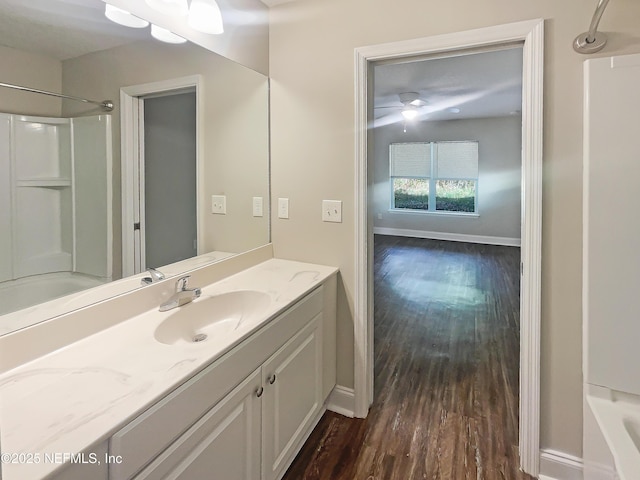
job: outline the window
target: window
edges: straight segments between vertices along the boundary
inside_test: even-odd
[[[449,213],[477,213],[478,154],[478,142],[464,141],[456,142],[430,142],[396,143],[390,145],[390,165],[391,209],[397,209]]]

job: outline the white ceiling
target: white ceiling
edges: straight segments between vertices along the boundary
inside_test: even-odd
[[[505,116],[521,110],[522,48],[511,49],[375,66],[374,73],[374,114],[378,125],[405,121],[400,113],[403,106],[397,95],[404,92],[417,92],[426,105],[419,107],[419,121]],[[62,60],[148,38],[148,32],[116,25],[104,16],[104,1],[97,0],[0,0],[0,45],[38,53]],[[270,6],[293,0],[261,0]],[[458,108],[460,113],[452,113],[451,108]]]
[[[426,105],[418,107],[419,115],[414,121],[428,121],[520,115],[522,100],[522,48],[516,47],[511,49],[461,55],[453,57],[429,59],[388,65],[376,65],[374,69],[374,115],[377,126],[405,121],[401,114],[403,106],[397,95],[404,92],[417,92]],[[452,109],[460,109],[459,113],[453,113]]]
[[[92,52],[111,48],[138,40],[148,38],[148,32],[121,26],[110,21],[104,15],[105,2],[99,0],[0,0],[0,45],[41,54],[61,60],[77,57]]]

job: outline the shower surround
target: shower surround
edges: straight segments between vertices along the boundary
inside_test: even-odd
[[[19,286],[28,302],[1,302],[0,315],[28,306],[29,291],[38,286],[36,303],[77,291],[77,281],[69,282],[67,277],[76,275],[81,279],[88,279],[85,288],[111,280],[112,206],[112,182],[111,117],[107,115],[72,118],[52,118],[0,113],[0,294],[14,292]],[[55,281],[56,277],[65,279],[59,286]],[[70,292],[65,289],[65,285],[75,285]],[[48,281],[43,283],[43,276],[47,276]]]

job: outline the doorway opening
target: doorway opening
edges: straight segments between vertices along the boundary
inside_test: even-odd
[[[200,135],[200,76],[193,76],[166,81],[128,87],[121,89],[122,174],[123,182],[123,276],[139,273],[151,267],[161,267],[200,254],[202,229],[202,217],[198,207],[199,178],[198,171],[202,170],[200,163],[203,157],[198,139]]]
[[[186,259],[197,255],[196,180],[196,104],[195,90],[185,92],[143,97],[144,121],[143,129],[144,141],[141,148],[140,177],[138,188],[140,211],[140,245],[136,247],[141,253],[141,270],[151,267],[158,267]]]
[[[539,467],[540,313],[542,126],[542,72],[543,20],[534,20],[464,32],[356,49],[356,234],[356,296],[354,304],[355,361],[354,410],[356,416],[365,417],[373,399],[373,259],[374,241],[371,205],[373,194],[373,173],[368,167],[368,153],[372,147],[372,139],[368,128],[373,120],[372,98],[373,67],[376,62],[406,60],[416,56],[427,55],[455,56],[473,49],[522,44],[523,51],[522,92],[522,182],[520,281],[520,376],[519,437],[520,469],[533,476],[537,476]]]
[[[526,478],[519,472],[518,441],[520,235],[521,173],[522,45],[404,60],[373,63],[373,128],[368,129],[371,139],[368,166],[373,176],[370,208],[373,213],[374,250],[374,399],[370,413],[376,419],[401,402],[402,408],[393,413],[394,423],[386,427],[394,430],[395,423],[414,422],[421,427],[407,433],[397,428],[397,443],[428,445],[425,454],[429,460],[410,465],[413,475],[429,477],[451,471],[453,477],[476,476],[481,472],[490,479],[502,472],[506,478]],[[449,457],[437,454],[442,449],[453,451]]]

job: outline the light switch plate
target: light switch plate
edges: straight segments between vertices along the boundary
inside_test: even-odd
[[[322,200],[322,220],[325,222],[329,222],[342,223],[342,201],[336,200]]]
[[[211,214],[226,214],[226,195],[211,195]]]
[[[253,197],[252,202],[252,206],[253,216],[256,217],[263,217],[263,197]]]
[[[284,219],[288,219],[289,217],[289,199],[287,198],[279,198],[278,201],[278,218]]]

